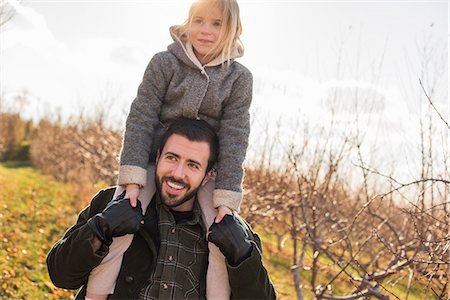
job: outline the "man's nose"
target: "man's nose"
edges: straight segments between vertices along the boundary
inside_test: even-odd
[[[185,174],[184,173],[184,168],[183,164],[179,163],[178,163],[172,171],[172,175],[174,178],[183,179]]]

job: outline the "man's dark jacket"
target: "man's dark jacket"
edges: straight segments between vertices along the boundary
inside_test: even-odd
[[[104,244],[99,251],[94,252],[90,241],[93,235],[92,230],[86,225],[88,219],[97,213],[102,212],[113,196],[115,188],[108,188],[99,192],[92,200],[90,205],[80,213],[77,221],[52,248],[47,257],[47,265],[51,280],[58,287],[68,289],[80,289],[75,299],[84,299],[88,277],[92,269],[99,265],[108,252],[108,248]],[[117,281],[114,293],[108,299],[136,299],[155,267],[159,242],[159,236],[155,202],[151,201],[145,217],[145,229],[136,233],[130,246],[124,254],[122,265]],[[261,240],[242,219],[243,224],[246,229],[250,240],[254,246],[250,257],[236,267],[227,266],[232,294],[230,299],[276,299],[275,291],[269,279],[261,260]],[[205,279],[206,269],[201,271],[204,275],[200,281],[200,290],[205,296]]]

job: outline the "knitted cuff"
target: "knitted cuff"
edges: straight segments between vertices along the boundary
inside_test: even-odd
[[[242,199],[242,193],[228,190],[219,189],[215,189],[213,193],[213,204],[215,208],[219,207],[220,206],[226,206],[231,209],[237,212],[240,212],[240,206]]]
[[[136,166],[127,165],[123,165],[119,167],[118,185],[124,186],[128,184],[136,184],[140,186],[141,187],[145,186],[147,179],[147,170],[143,168]]]

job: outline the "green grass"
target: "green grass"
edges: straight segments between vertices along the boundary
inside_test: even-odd
[[[76,187],[59,183],[46,176],[44,176],[26,164],[22,163],[0,164],[0,204],[1,208],[0,219],[0,299],[68,299],[72,297],[71,292],[55,288],[48,278],[45,260],[47,254],[53,244],[76,219],[76,212],[87,203],[89,196],[82,200],[79,196],[75,196]]]
[[[10,161],[2,163],[3,166],[7,168],[19,168],[28,167],[32,167],[31,163],[28,161]]]

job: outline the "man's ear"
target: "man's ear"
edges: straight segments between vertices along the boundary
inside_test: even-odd
[[[201,186],[205,186],[210,180],[214,180],[216,176],[215,169],[213,168],[209,171],[208,171],[204,177],[203,182],[202,180]]]

